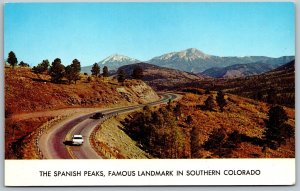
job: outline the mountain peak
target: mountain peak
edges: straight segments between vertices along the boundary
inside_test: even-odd
[[[100,64],[105,64],[109,62],[117,62],[132,61],[136,61],[136,59],[130,58],[130,57],[119,54],[112,54],[114,55],[109,56],[100,62]]]
[[[198,52],[204,53],[199,50],[195,48],[190,48],[185,50],[184,51],[193,53]]]
[[[195,48],[191,48],[177,52],[173,52],[165,54],[161,56],[156,57],[150,60],[150,62],[156,62],[156,60],[170,60],[175,61],[175,60],[179,61],[182,60],[189,62],[193,62],[195,60],[206,60],[211,58],[211,55],[206,54]]]
[[[177,53],[184,55],[183,56],[189,57],[193,59],[198,58],[207,59],[211,57],[211,55],[206,54],[199,50],[195,48],[190,48],[183,51]]]

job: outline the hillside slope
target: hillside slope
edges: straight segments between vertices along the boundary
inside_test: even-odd
[[[128,77],[130,77],[134,68],[138,66],[142,68],[144,77],[143,78],[144,81],[153,88],[157,90],[162,90],[171,87],[175,85],[181,84],[194,81],[195,80],[199,80],[203,78],[202,76],[198,76],[192,73],[185,72],[169,68],[161,67],[154,65],[146,63],[135,63],[137,64],[133,64],[120,67],[120,69],[124,70]]]
[[[228,135],[235,130],[241,135],[242,142],[238,148],[234,149],[232,153],[224,157],[237,158],[266,158],[264,157],[276,158],[295,157],[295,141],[294,137],[289,140],[278,149],[277,150],[269,149],[267,153],[262,152],[262,146],[256,140],[261,140],[266,126],[265,122],[268,118],[268,111],[271,106],[265,103],[230,94],[227,94],[225,97],[227,104],[224,108],[224,112],[220,112],[220,110],[215,104],[214,111],[203,110],[201,106],[205,105],[205,101],[209,95],[204,95],[186,94],[180,102],[181,106],[181,112],[186,116],[191,115],[193,120],[189,126],[184,122],[185,118],[184,118],[179,121],[186,126],[195,127],[194,133],[199,133],[198,139],[201,146],[196,155],[203,157],[217,157],[211,152],[207,152],[207,149],[203,148],[204,143],[208,140],[209,136],[213,131],[214,129],[223,128]],[[294,128],[295,128],[295,110],[284,106],[284,109],[287,113],[289,120],[286,122]],[[216,94],[212,91],[211,95],[216,99]]]
[[[204,89],[217,90],[222,90],[225,92],[240,95],[246,97],[263,101],[270,103],[275,103],[291,107],[295,107],[295,62],[294,60],[290,62],[275,69],[268,72],[262,74],[245,77],[230,79],[224,79],[226,78],[218,79],[205,79],[198,81],[196,81],[182,85],[181,88],[186,87],[199,87]],[[176,89],[180,89],[179,87]]]
[[[122,105],[148,102],[157,100],[160,97],[148,86],[144,82],[136,80],[127,80],[122,86],[114,80],[106,80],[98,78],[92,78],[90,82],[87,76],[82,76],[82,79],[75,84],[55,84],[50,82],[48,75],[40,75],[39,77],[31,72],[30,69],[24,68],[18,68],[13,70],[8,68],[5,72],[5,110],[9,113],[17,113],[49,110],[73,107],[100,107],[115,104]]]
[[[34,137],[36,137],[40,127],[44,125],[48,126],[51,120],[61,119],[69,115],[73,115],[78,112],[91,112],[96,110],[92,108],[122,106],[150,102],[160,98],[153,89],[140,80],[126,80],[123,85],[114,80],[109,79],[91,78],[88,81],[88,76],[83,75],[81,80],[74,84],[57,84],[51,83],[48,75],[42,74],[38,76],[32,73],[30,68],[17,68],[13,69],[7,68],[5,70],[5,158],[11,159],[38,158],[36,155]]]
[[[257,75],[262,73],[267,72],[278,67],[280,65],[275,64],[261,63],[252,63],[248,64],[239,64],[226,67],[222,68],[211,68],[199,74],[205,75],[216,78],[235,78],[248,76],[253,75]]]
[[[136,141],[140,148],[146,151],[155,158],[295,158],[295,138],[293,134],[285,138],[284,142],[276,148],[272,147],[264,148],[266,141],[263,134],[266,130],[266,122],[268,119],[268,112],[272,105],[230,94],[225,94],[226,105],[222,113],[216,102],[216,92],[211,92],[208,94],[196,94],[186,93],[181,100],[172,103],[164,108],[150,108],[150,110],[145,109],[141,112],[137,112],[132,114],[121,123],[125,126],[119,129],[123,131],[129,136]],[[291,131],[295,131],[295,109],[284,107],[288,119],[285,128],[290,127]],[[215,102],[211,111],[205,108],[205,102],[210,95]],[[198,88],[200,93],[205,91]]]

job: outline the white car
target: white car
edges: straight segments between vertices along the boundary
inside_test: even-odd
[[[75,145],[82,145],[84,141],[83,136],[81,135],[73,135],[72,140],[72,144]]]

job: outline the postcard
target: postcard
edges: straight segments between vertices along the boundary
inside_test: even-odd
[[[5,186],[110,186],[195,185],[295,185],[295,4],[288,2],[267,2],[263,3],[227,2],[219,3],[205,2],[143,2],[99,3],[6,3],[4,9],[5,130]]]

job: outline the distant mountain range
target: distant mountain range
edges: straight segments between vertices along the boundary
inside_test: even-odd
[[[287,56],[278,58],[274,58],[262,56],[257,56],[235,57],[222,57],[210,55],[204,53],[194,48],[189,49],[178,52],[174,52],[162,55],[151,59],[147,62],[153,64],[160,66],[177,69],[181,70],[195,73],[199,73],[211,68],[232,66],[237,64],[264,63],[277,65],[284,64],[294,59],[294,56]]]
[[[237,64],[221,68],[222,67],[215,67],[208,69],[201,73],[200,74],[202,77],[203,75],[215,78],[235,78],[247,76],[262,74],[262,73],[270,71],[282,65],[287,63],[285,59],[282,60],[282,62],[278,62],[275,59],[273,63],[271,58],[267,63],[262,62],[258,62],[246,64]]]
[[[208,69],[212,70],[204,72],[211,76],[225,76],[231,77],[249,75],[261,73],[275,68],[290,61],[294,59],[294,56],[286,56],[278,58],[274,58],[263,56],[230,57],[222,57],[206,54],[195,48],[191,48],[178,52],[174,52],[168,53],[151,59],[145,62],[151,64],[163,67],[175,69],[188,72],[197,73],[201,73]],[[141,61],[136,59],[121,55],[116,54],[106,58],[98,63],[102,69],[104,66],[108,66],[109,70],[115,70],[120,67],[126,65],[136,63]],[[90,73],[91,67],[93,66],[82,67],[82,72]],[[232,66],[233,65],[238,65],[231,68],[224,69],[224,67]],[[254,62],[254,66],[250,65]],[[258,65],[262,64],[262,66]],[[225,69],[226,71],[224,75]]]

